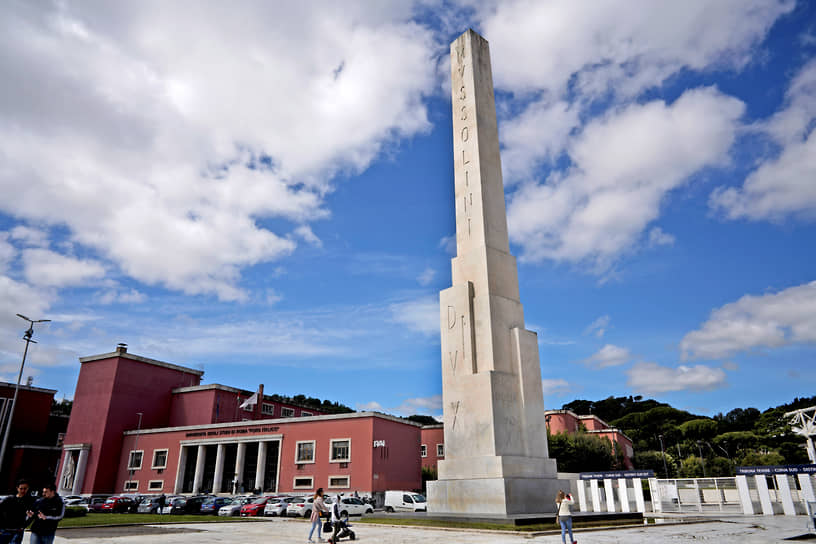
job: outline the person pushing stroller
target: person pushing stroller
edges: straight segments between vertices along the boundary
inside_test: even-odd
[[[332,536],[327,541],[331,544],[336,544],[341,539],[347,537],[351,540],[355,540],[356,536],[354,532],[349,528],[350,526],[347,521],[348,518],[341,518],[340,513],[341,496],[337,495],[332,503],[331,512],[331,521],[333,528]]]

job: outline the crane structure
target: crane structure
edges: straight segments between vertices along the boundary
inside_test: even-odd
[[[814,449],[814,444],[813,437],[816,436],[816,405],[810,407],[792,411],[785,414],[785,418],[789,418],[789,423],[793,431],[805,437],[808,455],[811,463],[816,464],[816,449]]]

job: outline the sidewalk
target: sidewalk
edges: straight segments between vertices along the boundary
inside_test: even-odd
[[[274,518],[262,523],[240,523],[192,524],[161,526],[117,527],[94,529],[69,529],[58,531],[55,543],[62,544],[178,544],[238,542],[274,542],[278,544],[302,544],[306,542],[310,525],[302,521]],[[759,516],[749,517],[723,517],[713,522],[670,525],[654,525],[624,529],[575,531],[575,538],[580,544],[601,543],[652,544],[656,542],[686,543],[715,542],[731,542],[741,544],[780,542],[785,538],[804,534],[806,530],[805,516],[789,517],[781,516],[767,517]],[[560,534],[533,536],[522,533],[503,533],[455,529],[449,530],[362,524],[351,521],[358,540],[392,544],[522,544],[526,543],[557,544],[561,542]],[[28,534],[23,543],[29,544]]]

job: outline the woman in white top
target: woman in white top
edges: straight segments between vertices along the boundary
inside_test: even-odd
[[[323,496],[324,494],[322,487],[318,489],[313,498],[313,506],[310,519],[311,523],[311,528],[309,533],[308,542],[313,542],[312,537],[315,528],[317,528],[319,542],[323,542],[322,535],[322,529],[320,517],[321,512],[327,512],[325,505]]]
[[[572,524],[571,505],[575,503],[570,494],[566,494],[560,489],[556,497],[557,513],[557,518],[561,527],[561,534],[563,543],[567,544],[566,536],[566,532],[569,531],[570,540],[571,544],[578,544],[574,539],[572,529]]]

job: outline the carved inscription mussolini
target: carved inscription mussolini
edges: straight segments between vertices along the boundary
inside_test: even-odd
[[[455,152],[461,156],[461,170],[458,174],[459,178],[457,185],[464,185],[457,188],[457,216],[463,215],[465,220],[461,222],[457,221],[457,225],[461,224],[464,232],[457,232],[457,237],[461,240],[471,240],[473,233],[473,183],[477,181],[474,176],[474,166],[472,162],[475,125],[475,119],[470,106],[472,102],[472,92],[469,88],[465,76],[466,70],[472,70],[472,66],[468,66],[468,60],[473,57],[466,57],[465,40],[460,40],[455,49],[455,64],[453,92],[454,116],[454,140]]]

